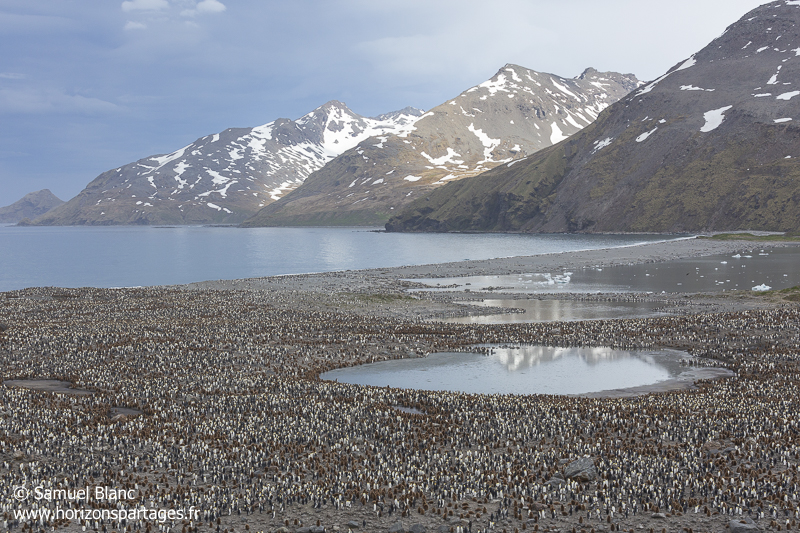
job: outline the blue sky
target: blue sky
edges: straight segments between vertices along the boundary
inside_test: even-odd
[[[332,99],[344,101],[354,111],[367,117],[413,105],[426,110],[493,76],[507,62],[567,77],[577,76],[587,67],[633,74],[650,81],[701,48],[748,11],[763,3],[759,0],[498,0],[490,1],[461,0],[0,0],[0,203],[8,205],[29,192],[47,187],[66,201],[102,172],[149,155],[168,153],[200,137],[232,127],[256,126],[281,117],[295,119]]]

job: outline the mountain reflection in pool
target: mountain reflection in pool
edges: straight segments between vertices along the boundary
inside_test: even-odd
[[[567,321],[648,317],[666,314],[663,301],[603,301],[512,299],[486,299],[482,301],[466,301],[460,303],[483,307],[497,307],[522,310],[522,313],[509,313],[455,317],[441,320],[448,323],[475,324],[492,324]]]
[[[322,374],[320,378],[353,384],[412,389],[494,394],[579,394],[647,385],[673,378],[683,370],[678,359],[688,356],[683,352],[668,350],[651,351],[645,350],[628,351],[599,347],[571,347],[523,346],[495,347],[491,355],[468,353],[436,353],[424,358],[393,360],[339,369]]]

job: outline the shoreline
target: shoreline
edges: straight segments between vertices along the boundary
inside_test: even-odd
[[[397,289],[397,284],[404,280],[482,275],[499,275],[533,273],[544,273],[589,267],[605,267],[658,262],[739,252],[758,248],[797,247],[800,243],[768,243],[764,245],[747,241],[723,241],[701,240],[694,237],[599,249],[548,253],[529,256],[517,256],[494,259],[464,261],[315,273],[311,274],[297,274],[228,280],[211,280],[164,287],[194,289],[223,289],[246,290],[273,289],[277,288],[312,291],[341,289],[355,287],[363,292],[369,288],[380,289]]]

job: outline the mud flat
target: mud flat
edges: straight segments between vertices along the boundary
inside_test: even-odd
[[[579,396],[590,398],[626,398],[648,394],[692,389],[696,389],[696,382],[703,380],[712,380],[735,377],[736,373],[726,368],[695,368],[683,372],[674,378],[651,384],[634,387],[607,390],[584,394]]]
[[[24,379],[22,380],[9,380],[3,381],[4,385],[10,387],[19,387],[34,390],[51,392],[64,394],[81,395],[91,395],[92,391],[74,388],[73,384],[67,381],[50,380]]]

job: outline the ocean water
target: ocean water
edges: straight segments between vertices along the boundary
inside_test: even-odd
[[[425,264],[473,259],[483,259],[624,246],[665,239],[657,235],[562,235],[474,234],[408,234],[386,233],[373,228],[249,228],[185,226],[172,227],[126,226],[100,227],[24,227],[0,226],[0,292],[36,286],[81,287],[123,287],[179,284],[199,281]]]
[[[439,353],[420,358],[385,361],[333,370],[322,374],[321,379],[353,384],[427,390],[490,394],[580,394],[648,385],[676,377],[684,368],[679,365],[680,357],[689,357],[686,353],[673,350],[651,351],[629,351],[598,347],[577,347],[567,348],[523,345],[514,347],[496,347],[489,356],[472,353]]]

